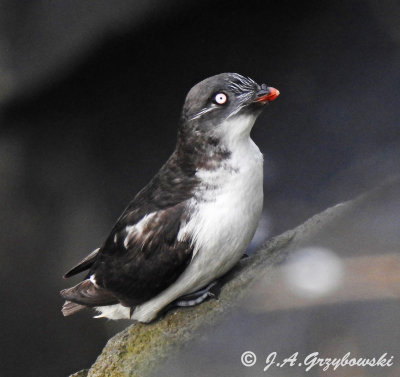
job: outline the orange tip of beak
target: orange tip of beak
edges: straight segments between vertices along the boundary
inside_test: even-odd
[[[268,94],[262,96],[256,99],[254,102],[270,102],[276,99],[280,94],[279,90],[276,89],[272,87],[268,87],[267,90],[268,90]]]

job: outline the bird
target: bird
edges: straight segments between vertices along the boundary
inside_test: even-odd
[[[167,161],[143,189],[139,191],[116,222],[105,242],[65,274],[64,279],[87,270],[85,279],[73,287],[62,290],[60,294],[66,300],[62,308],[63,315],[67,316],[86,308],[94,308],[97,314],[94,318],[129,319],[139,322],[148,323],[156,319],[169,305],[188,306],[196,305],[213,296],[212,289],[221,277],[231,270],[244,254],[256,230],[263,207],[263,155],[250,136],[255,121],[267,104],[280,96],[278,90],[265,84],[258,85],[253,79],[234,73],[221,73],[205,79],[194,86],[188,93],[181,113],[175,149]]]

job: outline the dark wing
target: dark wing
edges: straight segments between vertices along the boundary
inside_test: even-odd
[[[182,223],[188,220],[188,216],[185,210],[185,204],[192,194],[198,182],[195,176],[195,169],[190,160],[178,156],[176,151],[144,189],[139,192],[120,217],[103,246],[94,252],[65,274],[66,278],[89,268],[87,277],[92,276],[96,284],[88,290],[91,283],[86,283],[63,295],[68,301],[89,306],[109,305],[112,299],[108,296],[108,292],[118,301],[127,306],[137,305],[150,299],[173,283],[179,276],[190,262],[193,250],[190,238],[178,240],[178,234]],[[66,314],[79,309],[66,307]]]
[[[155,296],[174,282],[184,270],[191,260],[193,248],[189,239],[178,240],[178,235],[184,215],[184,204],[182,203],[168,209],[152,212],[133,224],[127,220],[133,218],[127,211],[116,225],[102,248],[96,250],[66,274],[66,278],[90,267],[87,279],[73,287],[61,291],[61,295],[66,301],[62,310],[64,315],[71,315],[87,306],[89,307],[111,305],[119,302],[126,306],[134,306],[146,301]]]
[[[95,261],[100,248],[97,248],[75,266],[66,273],[64,274],[63,278],[68,278],[88,269],[92,266]]]
[[[190,239],[178,240],[178,235],[185,213],[184,202],[169,208],[148,213],[141,220],[130,226],[129,214],[120,220],[118,225],[112,233],[99,253],[95,263],[90,270],[90,275],[94,276],[97,285],[110,291],[117,296],[122,303],[128,306],[136,305],[148,300],[166,288],[176,280],[190,262],[193,250]]]

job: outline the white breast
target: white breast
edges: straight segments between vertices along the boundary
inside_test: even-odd
[[[196,290],[228,271],[240,258],[246,249],[254,234],[261,214],[263,201],[263,181],[262,154],[249,137],[233,150],[229,160],[216,170],[199,170],[197,174],[201,180],[203,189],[191,203],[193,214],[189,222],[180,231],[178,238],[184,239],[188,235],[192,237],[194,248],[192,262],[186,271],[199,278],[192,290]]]

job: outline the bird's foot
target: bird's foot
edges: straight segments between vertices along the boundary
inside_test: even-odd
[[[208,298],[213,298],[218,299],[220,293],[221,287],[219,281],[212,281],[209,285],[202,289],[197,291],[180,297],[171,304],[176,307],[186,307],[198,305],[204,301]]]

